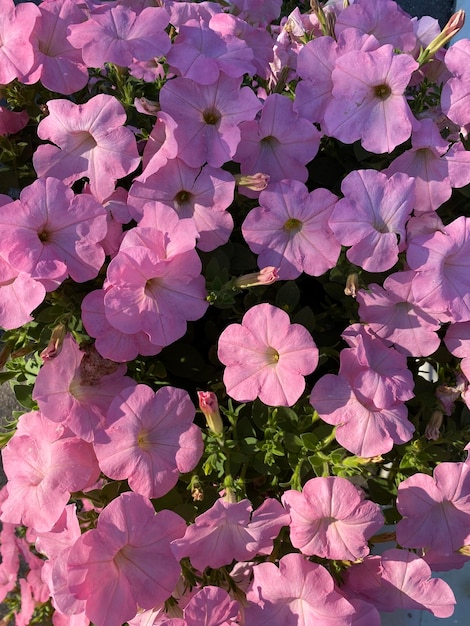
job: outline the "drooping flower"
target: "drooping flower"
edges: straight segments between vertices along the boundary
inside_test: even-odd
[[[92,193],[99,201],[103,201],[113,193],[117,179],[124,177],[136,169],[140,161],[133,132],[125,127],[126,116],[124,108],[115,97],[105,94],[99,94],[83,104],[75,104],[69,100],[59,99],[48,101],[49,115],[39,122],[37,131],[39,138],[53,142],[57,145],[40,145],[33,156],[33,164],[38,176],[56,177],[69,185],[83,177],[88,177]]]
[[[223,331],[219,338],[218,357],[225,366],[224,381],[228,395],[241,402],[253,400],[257,397],[266,404],[274,406],[293,406],[305,389],[305,376],[314,370],[318,362],[318,351],[312,337],[304,327],[298,324],[291,324],[287,312],[266,303],[251,307],[244,316],[241,324],[232,324]]]
[[[176,483],[180,474],[193,470],[203,453],[203,443],[200,429],[193,423],[195,409],[186,391],[168,386],[163,387],[154,393],[150,387],[141,384],[121,391],[115,398],[108,409],[106,428],[94,436],[94,447],[101,470],[109,477],[118,480],[127,479],[132,490],[150,498],[158,498],[164,496]]]
[[[229,502],[221,498],[209,509],[197,517],[194,523],[187,527],[185,536],[172,542],[172,550],[178,560],[188,557],[195,568],[202,572],[207,567],[216,568],[230,564],[233,560],[248,561],[258,554],[270,554],[273,548],[273,541],[278,535],[282,527],[288,525],[290,518],[278,501],[268,498],[253,514],[250,501],[246,499],[236,503]]]
[[[383,517],[378,504],[365,500],[363,492],[345,478],[334,476],[313,478],[306,483],[301,492],[289,490],[283,494],[282,501],[291,517],[290,534],[292,545],[308,556],[315,555],[326,559],[356,560],[364,557],[370,552],[366,541],[383,526]]]

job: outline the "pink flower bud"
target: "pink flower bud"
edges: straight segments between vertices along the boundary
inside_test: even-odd
[[[432,414],[430,420],[426,426],[424,436],[429,440],[438,440],[440,436],[440,432],[439,430],[442,424],[443,418],[443,412],[439,410],[435,410]]]
[[[207,424],[210,430],[216,434],[222,434],[223,430],[223,424],[219,409],[217,397],[213,392],[205,391],[199,391],[197,392],[199,403],[199,407],[206,419]]]
[[[255,273],[246,274],[241,276],[234,281],[234,286],[239,289],[244,289],[256,286],[265,285],[269,285],[275,282],[279,279],[279,269],[272,266],[268,266]]]
[[[427,62],[443,47],[463,28],[465,21],[465,13],[462,9],[453,14],[440,34],[433,39],[424,50],[422,50],[417,60],[420,65],[422,65]]]
[[[66,335],[66,328],[64,324],[60,324],[53,329],[53,330],[48,344],[44,350],[40,353],[40,357],[45,361],[56,357],[60,354],[62,347],[63,342]]]
[[[257,173],[253,175],[242,176],[244,175],[236,175],[235,177],[236,181],[239,186],[243,186],[253,191],[262,191],[266,188],[268,184],[270,179],[269,175],[261,173]]]

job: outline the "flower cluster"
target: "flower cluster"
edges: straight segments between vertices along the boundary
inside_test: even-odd
[[[23,410],[15,412],[0,435],[6,484],[0,492],[0,600],[10,603],[18,626],[42,619],[56,626],[261,626],[379,626],[381,611],[424,609],[441,618],[451,616],[456,601],[450,587],[432,573],[462,566],[470,556],[470,479],[468,411],[470,407],[470,221],[465,208],[470,186],[470,41],[444,47],[463,24],[458,12],[442,31],[432,18],[411,19],[393,0],[303,1],[292,12],[282,0],[233,0],[201,3],[169,0],[45,0],[37,3],[0,0],[0,274],[1,382],[10,380]]]

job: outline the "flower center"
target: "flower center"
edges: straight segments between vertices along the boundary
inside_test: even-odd
[[[191,192],[185,190],[181,190],[176,194],[174,198],[174,202],[179,206],[183,205],[189,202],[192,196]]]
[[[75,138],[75,146],[73,151],[78,154],[82,154],[86,152],[94,149],[97,145],[96,141],[90,132],[86,131],[79,131],[71,133]]]
[[[269,135],[261,139],[261,144],[267,147],[275,148],[275,147],[281,143],[279,141],[275,136]]]
[[[284,230],[290,233],[294,234],[301,231],[303,224],[301,221],[295,218],[290,218],[284,223],[284,227],[283,225]]]
[[[276,364],[279,360],[280,356],[278,352],[278,351],[271,347],[268,347],[266,351],[266,355],[268,364]]]
[[[217,123],[221,118],[220,112],[213,108],[209,108],[211,109],[206,109],[203,113],[203,118],[206,123],[210,125],[216,125]]]
[[[390,96],[391,92],[391,88],[386,84],[379,84],[381,85],[376,85],[374,88],[374,93],[377,98],[384,100],[388,98]]]
[[[152,448],[152,444],[150,440],[148,432],[147,432],[143,430],[139,432],[137,439],[137,443],[138,447],[145,451],[147,451]]]
[[[42,231],[38,233],[38,237],[41,242],[42,243],[46,243],[49,239],[49,234],[46,230],[42,230]]]
[[[159,277],[155,277],[148,280],[147,281],[144,288],[144,293],[146,297],[152,298],[156,298],[160,289],[161,285],[161,281]]]

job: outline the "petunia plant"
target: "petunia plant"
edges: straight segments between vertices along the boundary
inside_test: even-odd
[[[0,599],[17,625],[94,626],[379,626],[381,613],[402,609],[428,611],[438,618],[452,616],[456,597],[438,572],[461,567],[470,559],[470,211],[470,73],[470,41],[450,42],[463,25],[464,13],[456,13],[442,31],[432,17],[412,18],[392,0],[262,1],[190,2],[171,0],[45,0],[35,3],[0,0],[0,382],[11,385],[20,406],[0,431],[5,485],[0,491]]]

